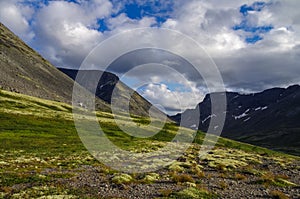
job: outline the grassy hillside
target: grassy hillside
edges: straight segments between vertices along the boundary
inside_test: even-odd
[[[84,147],[75,130],[72,113],[72,107],[67,104],[45,100],[1,90],[0,95],[0,138],[1,142],[0,149],[0,198],[152,198],[239,198],[251,196],[255,198],[263,197],[268,198],[299,198],[300,194],[299,186],[300,182],[299,175],[299,158],[275,152],[262,148],[225,139],[220,138],[215,148],[210,153],[203,157],[198,156],[204,134],[199,132],[196,137],[195,141],[184,155],[170,165],[154,173],[132,174],[121,173],[110,168],[95,160]],[[144,139],[132,137],[122,132],[115,124],[113,117],[110,113],[97,112],[97,114],[102,128],[110,140],[123,149],[140,152],[141,154],[161,148],[175,136],[178,127],[171,123],[166,124],[160,132],[151,138]],[[146,128],[150,132],[156,130],[143,126],[149,122],[146,118],[134,117],[141,128]],[[115,117],[122,123],[127,124],[128,118],[121,115]],[[185,129],[187,134],[192,131]],[[115,158],[118,154],[110,155]]]

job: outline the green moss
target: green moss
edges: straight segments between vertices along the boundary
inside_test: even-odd
[[[51,180],[51,178],[50,178],[35,174],[35,175],[30,174],[26,173],[4,173],[0,175],[0,181],[3,186],[11,186],[16,184],[27,183],[43,182],[43,183],[47,182]]]
[[[285,179],[280,178],[276,178],[275,182],[274,180],[274,185],[281,186],[281,187],[292,186],[296,186],[298,185]]]
[[[193,165],[193,164],[189,162],[183,162],[175,161],[169,166],[169,170],[177,172],[182,172],[184,171],[193,169]],[[200,165],[194,165],[196,167],[202,168],[201,167]]]
[[[42,196],[37,199],[75,199],[79,198],[79,197],[72,195],[49,195],[45,196]]]
[[[211,193],[206,190],[189,187],[191,188],[188,188],[178,192],[171,195],[171,198],[190,199],[207,199],[216,198],[216,195],[215,195]]]
[[[112,182],[118,184],[127,184],[133,181],[133,179],[130,175],[126,174],[119,174],[115,175],[112,179]]]
[[[12,193],[12,195],[10,195],[10,198],[32,198],[51,199],[71,199],[80,198],[77,196],[69,193],[70,191],[61,187],[49,186],[34,186],[29,188],[23,189],[16,193]]]
[[[282,178],[277,176],[272,173],[268,172],[267,172],[263,174],[257,182],[258,184],[271,185],[277,186],[280,187],[297,186],[298,185],[294,183]]]
[[[183,172],[185,169],[183,167],[182,168],[178,162],[176,162],[174,163],[169,166],[169,170],[177,172]]]
[[[235,149],[221,148],[220,148],[213,150],[211,153],[201,157],[203,161],[207,163],[210,167],[222,170],[233,170],[239,168],[245,167],[250,164],[259,164],[261,163],[260,159],[263,158],[259,155],[254,153],[246,152],[241,150]]]
[[[145,183],[151,183],[155,182],[160,179],[160,175],[156,173],[150,173],[146,175],[145,176],[142,181]]]

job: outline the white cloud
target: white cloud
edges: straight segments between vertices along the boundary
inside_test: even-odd
[[[171,66],[177,65],[177,67],[183,67],[182,65],[178,65],[179,62],[171,61],[167,60],[162,62],[165,65],[159,64],[150,64],[140,65],[130,70],[122,76],[121,75],[121,80],[128,79],[135,79],[129,86],[143,95],[146,99],[150,100],[154,104],[158,104],[166,110],[168,114],[172,115],[187,109],[195,108],[196,104],[202,100],[205,94],[205,90],[203,88],[199,89],[196,83],[188,79],[184,74],[177,71]]]
[[[115,33],[119,32],[136,28],[149,27],[157,23],[155,19],[156,18],[148,17],[143,17],[142,19],[138,20],[129,18],[125,13],[123,13],[113,18],[110,18],[108,21],[108,25],[109,29],[113,30],[114,34]]]
[[[124,13],[112,18],[110,16],[113,11],[113,7],[110,1],[106,0],[95,0],[91,2],[83,1],[79,4],[63,1],[53,1],[49,2],[49,5],[45,5],[38,11],[35,25],[35,29],[37,36],[35,46],[46,46],[41,49],[42,54],[53,62],[56,66],[63,67],[70,67],[74,68],[79,67],[86,55],[98,44],[110,35],[114,34],[118,32],[134,28],[144,27],[148,27],[156,23],[155,19],[150,17],[145,17],[140,20],[135,20],[131,19]],[[97,30],[99,26],[96,21],[100,19],[105,19],[107,27],[113,31],[103,33]]]
[[[249,12],[248,17],[247,19],[250,25],[257,26],[267,26],[271,24],[272,22],[273,14],[267,9],[265,9],[261,11],[253,11]]]
[[[300,1],[271,1],[271,4],[267,4],[261,12],[255,11],[251,11],[246,18],[247,25],[255,27],[272,25],[275,28],[269,32],[258,34],[264,39],[254,44],[249,44],[245,42],[245,37],[251,37],[252,33],[241,30],[237,31],[233,30],[232,27],[239,24],[243,21],[243,16],[240,12],[240,6],[245,4],[250,5],[255,1],[203,1],[179,1],[172,19],[166,20],[164,27],[175,29],[180,31],[192,37],[202,45],[214,59],[222,74],[229,89],[240,90],[257,91],[274,86],[283,86],[288,84],[299,83],[300,68],[296,64],[299,59],[299,48],[295,48],[299,45],[300,37],[300,15],[297,8],[300,6]]]
[[[179,1],[172,16],[173,18],[166,21],[163,25],[163,27],[178,30],[190,36],[197,41],[209,52],[215,53],[219,52],[223,54],[224,50],[229,51],[242,48],[245,46],[242,38],[232,30],[233,26],[241,21],[240,16],[238,4],[230,6],[222,6],[224,5],[217,6],[210,1]]]
[[[80,4],[62,1],[51,1],[47,6],[45,5],[38,11],[35,25],[35,29],[37,36],[35,46],[42,46],[41,53],[55,63],[57,66],[68,67],[78,67],[81,62],[91,49],[97,45],[103,38],[103,34],[95,29],[98,28],[97,20],[109,16],[112,10],[112,4],[106,0],[95,0],[89,3],[84,1]]]
[[[202,92],[195,88],[193,92],[183,91],[174,91],[170,90],[166,84],[149,84],[146,88],[144,92],[142,93],[145,98],[149,99],[152,103],[160,105],[166,109],[170,115],[175,114],[179,112],[181,112],[187,109],[195,108],[195,102],[198,102],[202,101],[204,96],[203,92]]]
[[[28,6],[20,6],[16,0],[11,0],[13,1],[7,0],[3,0],[1,1],[0,2],[0,21],[19,36],[26,41],[30,41],[34,36],[34,33],[30,30],[30,26],[29,25],[28,20],[30,20],[33,14],[33,9]]]

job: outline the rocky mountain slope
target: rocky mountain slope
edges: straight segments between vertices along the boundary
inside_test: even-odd
[[[37,97],[44,99],[52,100],[71,104],[74,82],[77,72],[76,70],[61,69],[62,71],[60,71],[31,48],[27,45],[19,38],[2,24],[0,22],[0,89],[11,91]],[[128,102],[130,99],[130,113],[139,116],[149,116],[149,109],[153,110],[154,117],[165,117],[165,114],[160,111],[150,103],[123,83],[119,82],[119,78],[113,74],[105,72],[101,80],[98,84],[96,96],[96,109],[111,112],[109,105],[112,92],[117,83],[116,89],[117,105],[122,111],[128,109]],[[87,71],[83,75],[88,85],[90,80],[98,77],[100,71]],[[132,93],[131,97],[126,94],[128,93]],[[89,90],[89,86],[85,88]],[[86,92],[82,92],[86,96]]]
[[[227,92],[227,108],[225,125],[221,136],[249,143],[277,150],[288,152],[292,154],[300,154],[300,85],[295,85],[287,88],[273,88],[259,93],[247,94],[248,95],[231,92]],[[211,117],[218,117],[218,115],[212,115],[210,111],[211,104],[210,99],[211,95],[222,95],[225,93],[214,93],[207,96],[194,110],[186,110],[183,114],[191,115],[195,110],[200,109],[200,121],[197,128],[204,131],[207,131]],[[190,127],[195,124],[196,118],[191,117],[186,126]],[[170,117],[180,123],[181,114]]]
[[[19,38],[2,24],[0,22],[0,71],[1,69],[0,78],[0,88],[6,90],[24,94],[50,100],[68,103],[70,104],[72,100],[72,94],[74,82],[71,78],[62,73],[55,67],[27,45]],[[97,108],[104,110],[109,110],[108,105],[103,101],[97,98],[96,103]]]
[[[81,73],[81,78],[80,82],[85,82],[86,85],[81,85],[88,89],[92,91],[93,83],[94,80],[98,81],[95,95],[111,105],[112,95],[114,91],[114,96],[116,100],[114,102],[117,107],[122,110],[126,110],[128,107],[128,101],[129,103],[129,109],[131,114],[143,116],[148,116],[150,107],[154,117],[159,118],[164,118],[166,115],[156,108],[149,102],[144,98],[121,81],[119,79],[116,75],[109,72],[105,72],[94,70],[82,70]],[[60,68],[59,70],[66,74],[74,80],[75,80],[78,73],[78,70]]]

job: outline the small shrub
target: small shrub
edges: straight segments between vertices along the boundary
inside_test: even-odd
[[[170,189],[163,189],[159,190],[159,193],[164,197],[169,197],[172,193],[173,191]]]
[[[234,177],[234,179],[241,180],[245,180],[248,178],[246,176],[238,173],[236,173]]]
[[[126,174],[121,174],[117,175],[112,178],[112,182],[118,184],[127,184],[133,181],[133,179],[130,175]]]
[[[187,187],[192,187],[196,188],[197,186],[197,184],[196,183],[188,182],[184,182],[183,185]]]
[[[169,166],[169,170],[177,172],[183,172],[184,170],[185,169],[181,166],[176,162],[174,163]]]
[[[269,172],[268,172],[264,174],[263,174],[257,182],[257,183],[261,184],[265,184],[263,185],[268,186],[274,183],[275,181],[275,177],[273,173]]]
[[[6,186],[2,187],[1,186],[0,191],[6,193],[10,193],[14,190],[10,187]],[[0,91],[1,91],[1,90],[0,89]]]
[[[208,188],[204,185],[202,184],[197,184],[197,188],[200,190],[206,191],[209,192]]]
[[[266,186],[268,186],[272,185],[282,187],[293,186],[297,186],[296,184],[289,181],[285,179],[281,178],[281,176],[277,176],[270,172],[266,172],[268,173],[263,174],[257,182],[257,183],[262,184]]]
[[[274,190],[269,193],[272,198],[275,199],[289,199],[289,197],[285,194],[283,192],[276,190]]]
[[[253,166],[249,165],[248,165],[244,167],[239,171],[245,174],[254,175],[261,175],[261,172],[253,168]]]
[[[280,175],[277,175],[277,177],[283,179],[288,180],[290,177],[286,175],[282,174],[278,174]]]
[[[228,188],[228,184],[224,181],[221,181],[219,184],[221,189],[225,190],[226,189]]]
[[[208,180],[209,179],[213,177],[215,177],[210,173],[206,173],[205,176]]]
[[[177,183],[189,182],[193,183],[195,182],[194,180],[190,175],[186,174],[173,174],[172,177],[173,181]]]
[[[228,178],[228,174],[226,173],[221,173],[220,172],[219,177],[224,179],[227,178]]]
[[[222,171],[226,171],[227,170],[226,165],[225,165],[221,163],[217,165],[216,168],[218,170]]]
[[[196,167],[192,169],[192,171],[196,176],[200,178],[204,178],[205,177],[205,173],[198,167]]]

